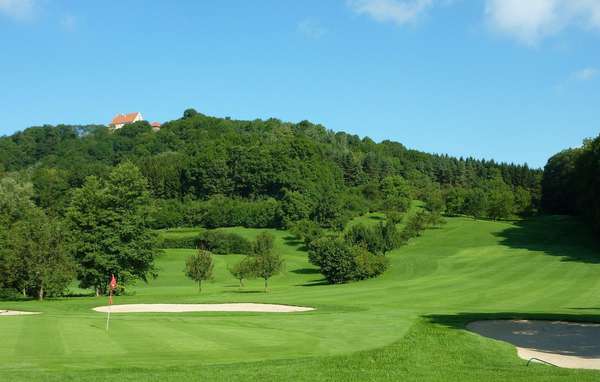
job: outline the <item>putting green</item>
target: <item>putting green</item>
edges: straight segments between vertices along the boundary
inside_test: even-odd
[[[389,271],[379,278],[345,285],[325,285],[298,242],[287,232],[270,230],[276,237],[276,247],[286,258],[286,272],[272,279],[269,293],[264,294],[260,280],[251,281],[243,288],[227,273],[227,265],[240,260],[238,255],[216,256],[215,280],[204,287],[201,295],[183,275],[184,260],[193,250],[168,250],[158,261],[159,277],[148,285],[140,284],[130,289],[135,295],[116,297],[116,304],[144,304],[263,303],[315,307],[315,311],[298,314],[205,312],[176,315],[153,313],[122,314],[111,318],[110,332],[105,331],[105,316],[90,309],[106,303],[103,298],[81,297],[39,302],[4,302],[3,309],[41,311],[42,315],[5,317],[0,322],[0,374],[15,380],[81,380],[102,380],[116,374],[120,380],[144,380],[151,375],[161,380],[196,380],[200,377],[216,380],[293,379],[297,380],[344,379],[376,380],[387,379],[424,380],[549,380],[557,374],[564,380],[595,380],[598,373],[572,370],[548,371],[546,367],[536,366],[525,369],[513,346],[478,336],[465,330],[467,321],[496,318],[561,318],[573,321],[600,320],[600,266],[597,262],[599,252],[589,233],[572,219],[551,217],[518,223],[479,221],[463,218],[451,218],[443,228],[430,230],[404,247],[390,254],[391,264]],[[233,228],[240,234],[253,238],[260,230]]]
[[[315,310],[313,308],[273,304],[239,303],[227,303],[225,304],[133,304],[111,305],[93,308],[94,311],[105,313],[179,313],[202,312],[244,312],[267,313],[281,313],[304,312]]]

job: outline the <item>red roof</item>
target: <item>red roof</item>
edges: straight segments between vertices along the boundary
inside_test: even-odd
[[[122,114],[117,114],[113,119],[111,123],[111,124],[115,125],[122,124],[133,123],[139,112],[132,112],[134,113],[129,113],[124,115]]]
[[[161,123],[159,122],[152,122],[151,125],[153,127],[160,127],[161,125]]]

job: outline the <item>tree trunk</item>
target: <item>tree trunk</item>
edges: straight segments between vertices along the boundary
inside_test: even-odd
[[[44,293],[44,289],[43,285],[41,285],[38,293],[38,297],[39,301],[43,301]]]
[[[202,284],[202,280],[200,280],[199,279],[198,284],[199,293],[201,293],[202,289],[201,282]]]
[[[23,287],[22,292],[23,297],[27,297],[27,295],[26,288],[24,288]]]
[[[244,286],[243,279],[239,279],[240,285],[240,287],[243,287]]]
[[[266,277],[264,280],[264,292],[266,293],[268,289],[267,290],[268,286],[268,280]]]
[[[96,297],[99,297],[100,295],[100,288],[98,287],[95,288],[95,293]]]

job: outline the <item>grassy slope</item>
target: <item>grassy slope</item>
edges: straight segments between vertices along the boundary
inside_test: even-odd
[[[77,298],[44,302],[4,302],[1,307],[43,311],[44,315],[24,317],[3,317],[0,322],[0,375],[15,380],[103,380],[110,376],[118,376],[118,380],[233,380],[293,379],[298,380],[483,380],[598,380],[600,372],[561,370],[543,366],[525,367],[510,345],[479,337],[463,330],[464,323],[473,319],[497,317],[563,317],[581,320],[600,320],[600,266],[596,261],[599,251],[581,226],[569,219],[545,218],[515,224],[455,218],[442,228],[433,230],[391,254],[392,268],[378,279],[337,286],[322,285],[319,274],[306,262],[306,254],[287,232],[275,230],[277,248],[287,259],[287,271],[272,280],[272,293],[260,293],[261,281],[252,281],[242,290],[226,270],[226,265],[239,259],[234,255],[217,257],[215,280],[199,296],[193,284],[183,277],[183,260],[190,250],[169,250],[159,261],[160,277],[148,285],[137,285],[134,296],[118,297],[116,303],[165,302],[226,302],[239,301],[270,302],[314,306],[318,311],[298,314],[236,314],[214,313],[114,315],[110,333],[104,331],[104,316],[89,309],[106,301],[93,298]],[[259,230],[235,228],[237,232],[252,238]]]

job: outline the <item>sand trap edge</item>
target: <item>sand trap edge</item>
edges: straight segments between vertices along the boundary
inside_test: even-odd
[[[34,315],[41,314],[41,312],[33,312],[23,311],[5,310],[0,310],[0,317],[5,316],[11,316],[30,315]]]
[[[112,313],[179,313],[202,312],[239,312],[262,313],[288,313],[314,311],[314,308],[287,305],[271,304],[247,303],[226,303],[222,304],[128,304],[94,307],[93,311],[105,313],[109,311]]]
[[[550,353],[516,345],[507,340],[497,339],[497,340],[508,343],[515,347],[518,357],[525,360],[543,364],[547,362],[559,368],[596,370],[600,370],[600,358],[592,358],[569,355]],[[580,322],[563,320],[539,319],[534,320],[524,319],[496,319],[492,320],[480,320],[472,321],[466,324],[465,328],[470,332],[477,335],[492,339],[495,339],[478,331],[475,327],[481,324],[486,324],[498,322],[509,322],[514,324],[531,322],[545,324],[559,323],[562,324],[589,327],[599,327],[600,323],[596,322]],[[546,362],[537,361],[542,360]]]

